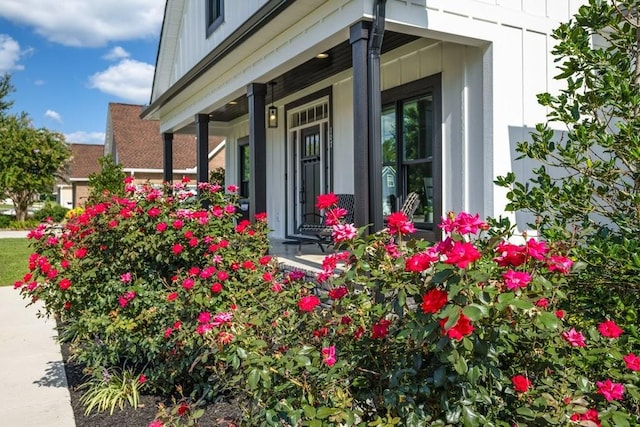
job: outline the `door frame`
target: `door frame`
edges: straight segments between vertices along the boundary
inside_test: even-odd
[[[321,143],[321,192],[330,192],[333,188],[333,150],[332,105],[332,86],[318,91],[300,98],[284,106],[285,112],[285,227],[285,234],[286,238],[295,237],[300,218],[298,207],[298,186],[299,160],[291,141],[292,129],[302,130],[303,126],[292,127],[292,115],[311,105],[327,102],[327,118],[321,120],[326,122],[326,126],[321,126],[320,132],[324,139]],[[321,125],[317,120],[308,124],[308,126]]]

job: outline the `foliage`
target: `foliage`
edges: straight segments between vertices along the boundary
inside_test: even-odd
[[[8,228],[11,222],[16,220],[14,215],[8,215],[0,214],[0,229],[4,228]]]
[[[190,392],[197,387],[204,388],[211,373],[210,367],[192,368],[192,363],[205,338],[195,333],[201,313],[230,308],[229,290],[253,272],[249,269],[268,249],[266,222],[235,224],[235,193],[225,194],[220,185],[200,184],[203,200],[193,200],[184,183],[176,183],[172,189],[175,196],[165,196],[162,190],[146,186],[139,188],[128,182],[126,197],[110,196],[69,218],[60,231],[44,223],[30,234],[36,250],[29,260],[30,271],[16,285],[27,298],[46,302],[46,313],[61,318],[62,324],[59,331],[62,339],[71,343],[77,359],[95,372],[127,366],[149,377],[148,388],[171,392],[178,383]],[[239,267],[236,260],[244,261]]]
[[[34,219],[26,219],[22,221],[20,221],[16,219],[17,220],[13,220],[9,223],[8,228],[14,230],[30,230],[34,228],[39,225],[39,221],[38,221]]]
[[[468,214],[450,215],[441,225],[449,237],[435,246],[421,240],[404,240],[414,229],[401,212],[390,216],[387,230],[365,237],[350,224],[334,224],[335,252],[324,259],[321,273],[314,277],[299,271],[282,271],[276,259],[267,255],[266,218],[259,214],[257,223],[234,223],[236,194],[223,194],[218,185],[199,184],[210,205],[208,210],[181,200],[181,188],[175,189],[176,199],[155,189],[127,187],[127,198],[110,198],[69,219],[60,236],[44,226],[31,233],[37,252],[30,257],[30,272],[16,285],[28,300],[43,299],[47,312],[62,317],[61,339],[72,342],[76,357],[97,373],[125,365],[147,377],[146,387],[169,394],[182,389],[191,399],[179,398],[173,408],[162,408],[154,425],[195,423],[201,402],[222,397],[240,402],[248,425],[494,426],[565,425],[574,420],[584,425],[621,426],[640,423],[640,339],[635,330],[618,328],[616,313],[608,313],[586,325],[581,317],[559,308],[566,300],[567,280],[581,268],[559,253],[563,247],[530,239],[520,244],[506,242],[510,228],[505,222],[491,226]],[[319,207],[330,210],[328,217],[339,218],[345,213],[333,209],[334,196],[320,196]]]
[[[60,222],[64,220],[66,213],[70,210],[54,202],[46,202],[44,206],[39,210],[35,212],[33,216],[34,220],[41,222],[45,221],[47,218],[51,218],[55,222]]]
[[[27,259],[30,253],[29,241],[24,238],[2,238],[0,241],[0,258],[2,261],[0,264],[0,286],[5,286],[14,284],[17,280],[21,279],[23,273],[26,269],[28,264]]]
[[[519,245],[505,242],[506,230],[490,229],[473,239],[474,232],[488,227],[476,218],[462,213],[442,224],[450,237],[433,247],[422,241],[401,242],[401,235],[413,229],[404,217],[390,225],[390,231],[362,238],[346,225],[334,226],[334,236],[343,250],[326,257],[316,285],[277,279],[273,273],[265,276],[266,285],[256,290],[256,304],[235,311],[231,330],[235,339],[220,352],[211,336],[212,353],[231,367],[228,388],[245,397],[248,420],[265,420],[252,425],[327,425],[488,426],[565,425],[571,420],[598,420],[591,425],[628,425],[640,422],[639,373],[625,366],[624,357],[630,358],[640,350],[638,336],[626,330],[616,339],[605,329],[612,317],[597,319],[598,326],[586,327],[572,322],[573,317],[557,308],[566,298],[567,274],[573,262],[557,253],[557,248],[531,239]],[[608,401],[601,394],[607,380],[624,388],[624,394]]]
[[[3,142],[0,146],[0,197],[8,197],[12,199],[16,210],[16,217],[18,221],[25,221],[29,204],[37,200],[40,193],[50,193],[57,178],[69,158],[70,152],[63,135],[43,128],[37,129],[32,127],[28,116],[24,113],[20,115],[0,117],[0,138]]]
[[[103,198],[105,193],[117,196],[124,196],[124,180],[126,175],[121,164],[117,164],[111,155],[109,154],[98,159],[101,169],[99,173],[93,173],[89,175],[89,183],[90,193],[88,199],[90,203],[94,203]]]
[[[98,411],[105,411],[108,409],[112,415],[116,407],[123,408],[126,401],[132,408],[137,408],[141,389],[144,387],[145,377],[140,375],[135,374],[132,370],[124,369],[117,371],[104,368],[101,372],[95,372],[91,379],[80,385],[79,389],[86,390],[79,400],[85,407],[85,416],[88,416],[94,409]]]
[[[209,181],[209,182],[213,184],[224,185],[225,183],[225,170],[223,167],[219,167],[214,169],[210,172]]]
[[[557,95],[545,93],[538,96],[539,103],[548,109],[548,123],[537,125],[530,142],[519,142],[517,150],[521,155],[541,163],[533,172],[533,177],[527,182],[518,182],[514,173],[498,179],[497,184],[510,189],[508,209],[532,212],[536,218],[535,228],[544,236],[555,241],[565,241],[575,246],[574,255],[587,264],[582,282],[591,287],[595,285],[640,289],[640,263],[637,235],[640,228],[640,71],[638,36],[640,22],[637,0],[590,0],[589,4],[582,7],[571,22],[562,24],[552,34],[558,43],[553,50],[560,72],[556,79],[563,80],[566,87]]]
[[[7,98],[9,94],[15,91],[14,87],[11,83],[11,74],[6,73],[0,77],[0,119],[4,116],[9,109],[13,106],[14,102]]]

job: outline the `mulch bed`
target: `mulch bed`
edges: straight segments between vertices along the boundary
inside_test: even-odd
[[[171,401],[165,396],[141,394],[138,408],[132,408],[127,402],[121,411],[117,406],[112,415],[108,411],[102,412],[93,412],[86,417],[84,413],[85,409],[80,402],[80,398],[83,392],[76,389],[82,384],[84,376],[82,366],[69,360],[69,345],[63,344],[61,348],[74,416],[77,427],[145,427],[156,418],[159,403],[165,403],[168,407]],[[209,404],[205,409],[205,413],[198,421],[198,427],[231,427],[236,425],[235,421],[239,416],[237,407],[229,403],[222,402]]]

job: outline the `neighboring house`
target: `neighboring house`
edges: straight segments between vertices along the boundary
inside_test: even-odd
[[[203,141],[209,134],[226,136],[226,182],[241,185],[250,198],[250,216],[266,210],[273,237],[294,236],[308,205],[313,204],[318,193],[354,193],[356,226],[372,223],[377,230],[383,227],[383,208],[393,199],[397,210],[408,192],[418,192],[422,200],[415,217],[416,225],[428,239],[440,237],[435,223],[449,209],[493,216],[503,214],[507,191],[492,185],[495,178],[510,171],[525,172],[522,165],[513,161],[516,141],[527,139],[530,127],[545,120],[545,109],[537,104],[536,93],[558,90],[550,33],[562,21],[568,20],[584,0],[250,0],[241,2],[226,0],[167,0],[150,105],[141,112],[144,119],[158,120],[166,152],[179,133],[194,133]],[[154,154],[158,159],[161,145],[154,145]],[[206,170],[206,162],[198,161],[199,169]]]
[[[193,180],[195,186],[196,174],[196,168],[197,146],[194,134],[176,134],[173,139],[172,173],[165,175],[162,152],[158,149],[162,144],[162,137],[159,130],[159,121],[141,120],[140,115],[144,106],[119,103],[109,103],[106,134],[104,149],[104,154],[111,154],[117,163],[121,165],[125,173],[133,177],[136,184],[147,182],[158,185],[166,181],[181,180],[185,175]],[[209,142],[203,153],[205,157],[209,170],[224,166],[225,158],[225,142],[223,137],[207,137]]]
[[[69,200],[63,200],[63,193],[60,194],[60,204],[67,208],[74,208],[84,205],[89,195],[89,176],[100,172],[100,168],[99,159],[104,156],[104,145],[83,144],[71,143],[71,157],[69,165],[69,176],[68,181],[71,186],[71,203],[69,206]]]

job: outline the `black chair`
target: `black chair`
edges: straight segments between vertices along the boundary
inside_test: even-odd
[[[301,244],[310,242],[318,244],[322,252],[325,250],[323,245],[331,245],[332,227],[327,225],[323,216],[315,213],[309,213],[304,215],[302,224],[298,227],[297,234],[303,236],[298,239],[299,245],[298,249],[301,250]],[[337,207],[345,209],[348,213],[342,220],[343,223],[354,223],[354,194],[336,194],[338,200]]]

